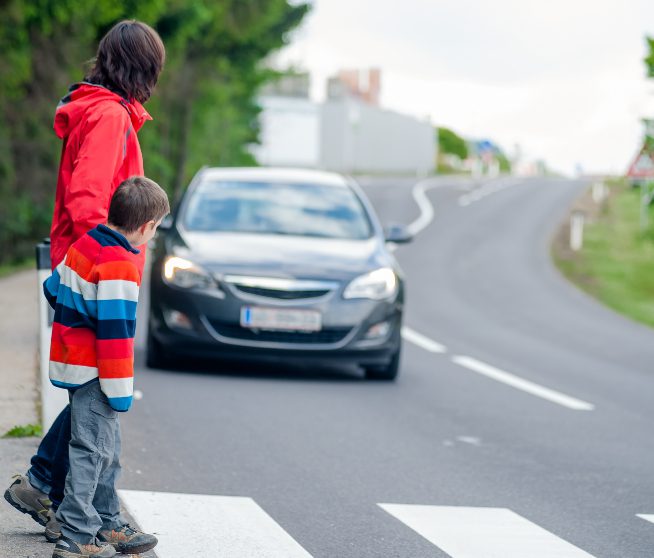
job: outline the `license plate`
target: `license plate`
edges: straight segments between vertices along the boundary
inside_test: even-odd
[[[242,327],[257,329],[276,330],[299,331],[319,331],[321,328],[321,313],[313,310],[287,309],[283,309],[245,306],[241,308],[240,323]]]

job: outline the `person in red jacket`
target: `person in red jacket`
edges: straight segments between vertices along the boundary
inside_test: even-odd
[[[150,98],[166,59],[164,46],[156,31],[144,23],[132,20],[117,23],[101,40],[93,66],[82,82],[73,85],[57,107],[54,124],[55,133],[63,140],[51,234],[51,264],[53,269],[62,261],[71,244],[97,225],[106,223],[111,197],[120,183],[133,176],[145,174],[137,133],[146,120],[152,119],[142,105]],[[70,406],[67,406],[57,418],[42,441],[26,475],[18,477],[4,494],[6,500],[18,510],[31,516],[46,528],[46,537],[52,542],[60,536],[54,512],[63,499],[65,480],[68,470],[68,447],[70,439]],[[138,544],[139,532],[128,527],[115,533],[116,541],[109,541],[123,549],[128,549],[132,543]],[[107,550],[98,545],[88,545],[81,555],[104,556]],[[145,250],[141,250],[139,273],[143,270]]]

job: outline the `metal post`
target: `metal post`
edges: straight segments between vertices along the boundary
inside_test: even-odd
[[[49,381],[49,367],[50,345],[54,312],[48,303],[43,293],[43,282],[51,275],[50,252],[50,239],[46,238],[36,246],[37,282],[37,294],[39,302],[39,351],[42,423],[44,431],[48,430],[54,420],[68,402],[68,395],[66,390],[55,388]]]
[[[584,212],[579,210],[572,211],[570,227],[570,248],[574,251],[578,251],[583,247],[583,242]]]

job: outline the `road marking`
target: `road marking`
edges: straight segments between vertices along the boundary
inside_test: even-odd
[[[523,391],[573,410],[586,411],[590,411],[595,408],[593,404],[581,400],[524,379],[467,356],[453,356],[452,361],[457,364],[487,377]]]
[[[430,352],[437,353],[443,353],[447,352],[447,348],[443,345],[417,332],[406,326],[403,326],[401,332],[404,339]]]
[[[480,200],[489,195],[515,185],[519,183],[520,181],[514,178],[506,178],[494,179],[486,183],[477,189],[470,192],[459,197],[458,202],[461,207],[465,207],[475,202]]]
[[[414,186],[412,190],[412,195],[420,210],[420,216],[407,226],[409,233],[415,236],[430,224],[434,217],[434,209],[426,194],[426,191],[438,186],[440,184],[427,181],[421,181]]]
[[[652,523],[654,523],[654,514],[636,514],[639,518],[643,519]]]
[[[481,508],[417,505],[377,504],[383,509],[454,558],[593,558],[591,555],[508,509],[502,508]]]
[[[159,541],[155,551],[158,558],[204,558],[209,555],[216,558],[312,558],[309,554],[251,498],[121,490],[119,494],[127,510],[134,518],[141,529],[156,535]]]

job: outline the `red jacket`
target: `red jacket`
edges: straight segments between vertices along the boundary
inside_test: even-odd
[[[68,95],[63,98],[57,107],[54,124],[55,133],[63,140],[63,145],[58,177],[53,221],[51,231],[51,264],[53,270],[64,258],[69,247],[85,233],[100,224],[106,223],[111,196],[120,183],[127,178],[144,173],[142,156],[136,132],[150,116],[137,100],[128,101],[105,87],[86,83],[72,85]],[[144,262],[145,250],[141,250],[141,266]]]

